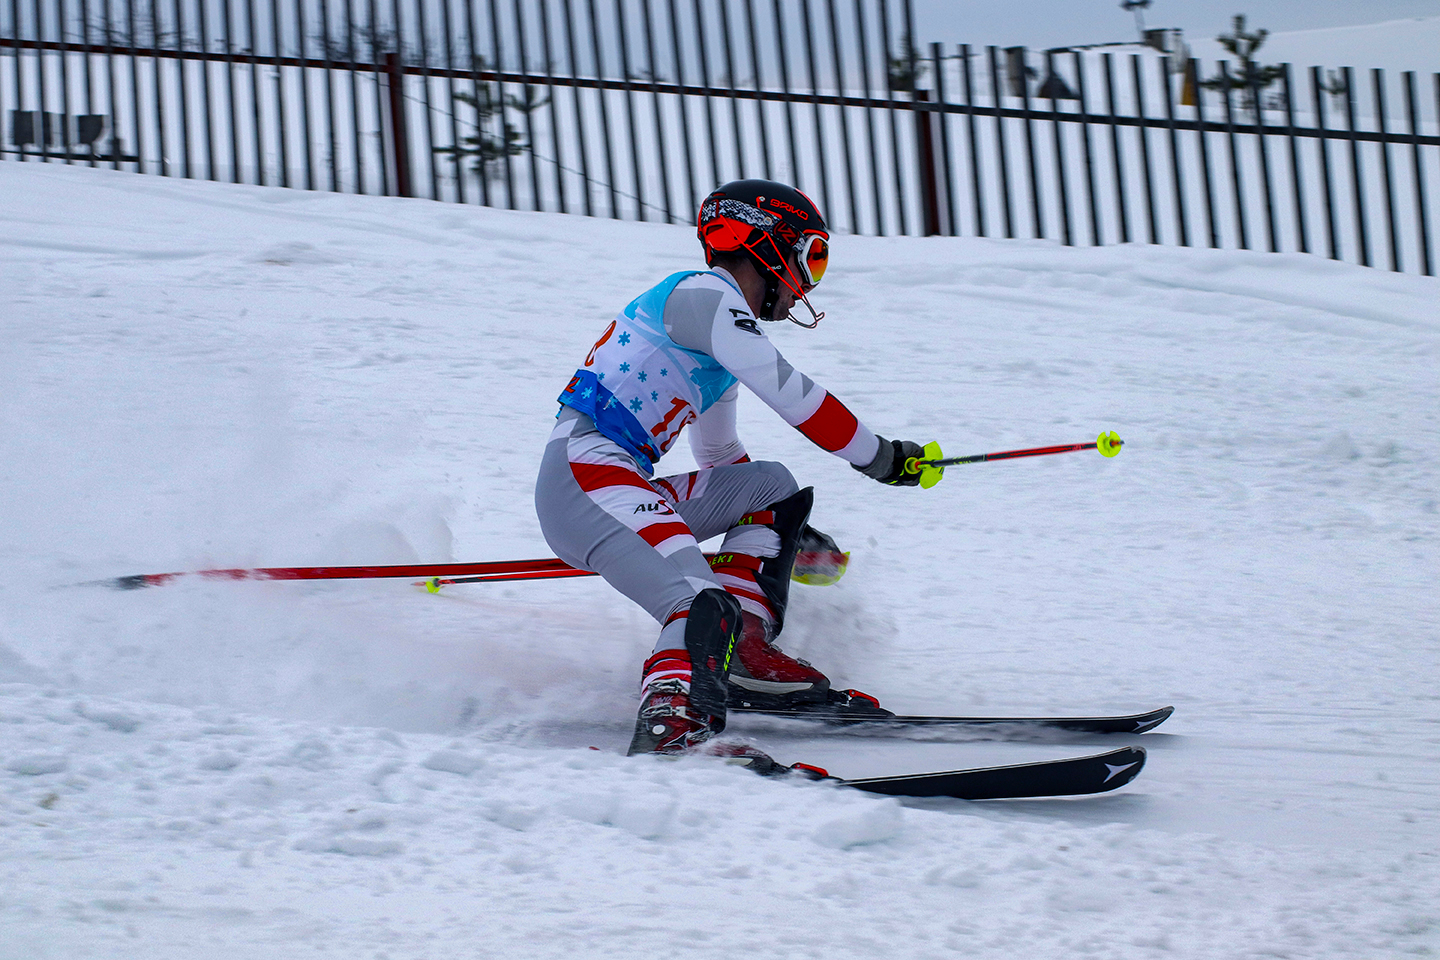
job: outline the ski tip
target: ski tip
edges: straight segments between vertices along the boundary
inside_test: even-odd
[[[1147,715],[1137,717],[1135,729],[1129,732],[1137,734],[1148,732],[1163,723],[1174,713],[1175,707],[1171,705],[1160,708]]]
[[[137,574],[96,581],[90,583],[106,586],[118,590],[134,590],[164,584],[178,575],[171,574]]]
[[[1145,765],[1146,751],[1142,746],[1128,746],[1104,753],[1072,758],[989,767],[884,777],[841,780],[844,785],[869,792],[909,797],[947,797],[963,800],[998,800],[1043,799],[1104,793],[1123,787],[1137,777]]]
[[[1107,792],[1126,785],[1135,779],[1143,769],[1147,758],[1147,753],[1144,747],[1135,746],[1121,749],[1096,758],[1102,762],[1107,772],[1097,788],[1093,792]]]

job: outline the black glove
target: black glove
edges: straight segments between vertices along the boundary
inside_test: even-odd
[[[919,485],[921,472],[906,473],[905,464],[908,460],[923,456],[923,447],[919,444],[911,441],[889,440],[879,436],[880,446],[874,459],[865,467],[851,465],[858,471],[886,485],[911,486]]]

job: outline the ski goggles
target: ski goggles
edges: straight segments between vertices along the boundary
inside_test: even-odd
[[[810,233],[804,235],[795,247],[796,257],[802,279],[808,288],[817,285],[825,274],[828,264],[828,238],[818,233]]]

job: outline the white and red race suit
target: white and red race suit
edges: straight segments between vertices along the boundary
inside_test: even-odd
[[[589,416],[600,432],[628,452],[647,477],[687,424],[694,423],[690,444],[700,467],[739,462],[746,455],[736,430],[737,384],[742,384],[820,447],[860,467],[874,460],[880,441],[839,400],[789,364],[760,329],[738,285],[724,269],[675,273],[631,302],[606,329],[559,398],[560,403]]]
[[[760,595],[753,572],[733,565],[713,570],[698,543],[723,533],[722,554],[751,556],[751,568],[780,552],[780,538],[764,525],[743,520],[798,492],[791,472],[778,462],[750,461],[736,431],[736,401],[741,383],[822,448],[862,467],[876,459],[880,441],[842,403],[788,363],[762,333],[734,278],[719,270],[676,273],[631,302],[605,330],[559,398],[562,406],[542,459],[535,491],[536,512],[548,545],[567,563],[596,572],[666,626],[655,649],[675,648],[683,622],[674,619],[702,589],[720,588],[737,595],[745,609],[767,618],[775,613]],[[698,471],[654,478],[654,466],[688,424]]]

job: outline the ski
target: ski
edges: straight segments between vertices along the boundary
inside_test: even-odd
[[[1085,795],[1107,792],[1128,784],[1140,773],[1147,757],[1144,748],[1132,746],[1100,754],[1068,759],[908,775],[854,779],[826,778],[842,785],[873,793],[912,797],[945,797],[967,800],[1014,799]]]
[[[1146,712],[1120,716],[1093,717],[1004,717],[916,716],[843,710],[827,704],[818,704],[809,709],[800,708],[778,709],[746,705],[741,701],[730,705],[729,712],[822,722],[838,726],[871,728],[936,727],[952,727],[1014,732],[1054,730],[1085,733],[1106,734],[1122,733],[1137,734],[1152,730],[1170,717],[1175,709],[1171,705]]]

